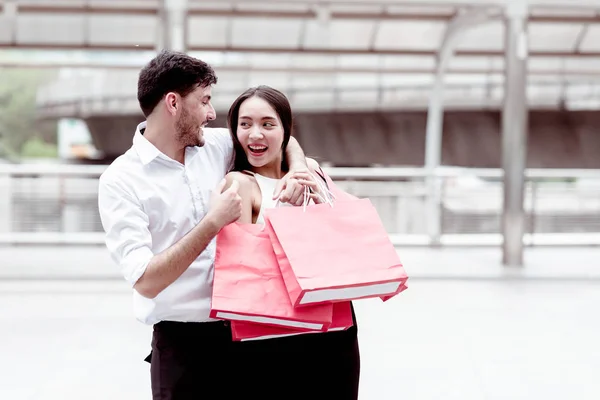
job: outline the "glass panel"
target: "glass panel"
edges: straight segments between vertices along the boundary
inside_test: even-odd
[[[380,49],[398,49],[431,50],[437,50],[439,47],[446,28],[446,24],[442,22],[437,22],[429,21],[425,22],[409,21],[381,21],[377,36],[375,48]]]
[[[216,16],[212,17],[208,17],[190,16],[188,19],[188,42],[190,46],[227,46],[227,40],[228,22],[229,18]]]
[[[156,41],[156,36],[148,33],[157,31],[157,20],[156,16],[148,15],[133,16],[131,15],[92,15],[85,17],[80,17],[89,25],[89,39],[91,43],[98,44],[133,44],[151,46],[155,45]]]
[[[291,47],[296,48],[298,45],[302,21],[301,19],[249,18],[233,19],[231,34],[233,46],[252,47],[268,47],[272,48],[285,47]]]
[[[530,50],[535,51],[573,51],[576,43],[577,38],[583,28],[583,24],[565,24],[543,23],[529,23],[529,40]]]
[[[364,49],[369,48],[373,31],[375,27],[375,22],[371,21],[343,20],[335,20],[325,23],[313,20],[309,20],[306,24],[306,29],[304,37],[304,46],[311,48],[355,48]]]
[[[33,14],[22,15],[17,18],[17,25],[16,40],[20,43],[49,43],[66,44],[83,43],[84,35],[84,17],[77,15],[59,15],[37,14]]]
[[[434,56],[422,56],[382,55],[382,65],[384,68],[395,69],[426,69],[434,70],[436,63]]]
[[[579,50],[583,52],[593,52],[600,51],[600,25],[588,25],[587,31],[581,43]]]
[[[457,44],[457,50],[472,50],[495,51],[501,51],[504,47],[504,26],[502,21],[492,21],[470,29],[464,33]]]

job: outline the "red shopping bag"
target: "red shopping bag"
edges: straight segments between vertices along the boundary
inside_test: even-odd
[[[332,322],[333,304],[325,304],[294,310],[286,289],[268,234],[261,225],[231,223],[223,228],[217,236],[217,242],[210,318],[238,321],[256,322],[274,326],[281,326],[303,330],[327,330]]]
[[[322,333],[279,327],[274,327],[258,323],[233,321],[231,322],[232,340],[237,341],[260,340],[285,337],[311,333]],[[333,305],[332,323],[326,332],[341,331],[346,330],[353,325],[351,303],[349,302],[338,302]]]
[[[408,278],[396,251],[375,209],[369,199],[358,199],[325,204],[310,205],[305,207],[287,207],[268,209],[265,213],[266,229],[269,233],[284,281],[294,307],[365,298],[390,296],[396,294]]]

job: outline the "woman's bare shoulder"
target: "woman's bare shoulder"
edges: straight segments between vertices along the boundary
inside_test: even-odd
[[[239,171],[230,171],[225,177],[225,178],[228,183],[230,182],[237,181],[241,184],[242,183],[251,182],[255,181],[255,177],[252,175],[248,173]]]
[[[250,187],[255,181],[255,177],[252,175],[244,172],[238,171],[231,171],[225,176],[226,182],[226,188],[229,188],[234,181],[237,181],[240,187]]]

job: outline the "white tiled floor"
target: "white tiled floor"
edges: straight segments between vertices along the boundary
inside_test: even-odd
[[[501,265],[501,249],[494,247],[451,247],[439,248],[417,247],[408,247],[397,249],[410,277],[441,279],[442,278],[483,279],[509,278],[560,279],[578,280],[590,278],[600,280],[600,247],[548,247],[526,248],[524,258],[526,268],[506,268]],[[120,279],[120,273],[103,246],[74,246],[70,247],[52,246],[0,246],[0,279],[37,279],[42,278],[61,279]]]
[[[0,399],[12,400],[97,399],[150,399],[148,365],[142,360],[148,352],[150,329],[131,318],[130,297],[125,286],[120,283],[50,282],[10,283],[0,284],[0,352],[2,360],[0,364]]]
[[[560,280],[560,275],[553,275],[553,279],[433,279],[435,274],[415,273],[406,292],[386,303],[376,300],[356,301],[362,359],[361,400],[472,400],[565,400],[598,400],[600,396],[600,284],[597,279]],[[150,328],[136,322],[132,316],[129,290],[121,280],[53,281],[20,280],[0,280],[0,400],[150,399],[149,365],[143,361],[149,350]],[[470,253],[465,259],[471,269],[492,270],[495,253]],[[433,268],[443,268],[444,262],[414,251],[406,253],[411,262],[429,262]],[[567,253],[557,249],[550,270],[560,264],[567,265],[573,260]],[[590,270],[598,260],[598,249],[585,255]],[[79,261],[82,255],[73,250],[62,249],[74,253],[61,260]],[[459,258],[460,253],[447,256],[450,265]],[[44,260],[44,252],[35,254],[35,259]],[[28,268],[29,264],[22,262],[18,268]],[[418,269],[428,272],[422,264]],[[48,250],[46,260],[53,253]]]
[[[495,282],[439,282],[415,281],[406,296],[385,307],[378,304],[358,303],[361,328],[361,341],[365,365],[362,394],[364,399],[567,399],[600,399],[600,382],[594,378],[600,374],[600,314],[598,310],[600,291],[596,284],[579,283]],[[385,317],[390,311],[394,317]]]

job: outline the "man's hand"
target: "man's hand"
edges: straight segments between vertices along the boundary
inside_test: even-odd
[[[317,194],[319,191],[319,187],[310,171],[307,167],[296,167],[295,169],[291,169],[285,176],[281,178],[276,187],[273,195],[273,199],[279,198],[280,202],[289,203],[296,206],[302,205],[304,200],[304,189],[307,185],[311,191],[310,197],[317,203],[321,202],[320,198]]]
[[[238,220],[242,213],[242,200],[238,193],[239,183],[235,180],[227,190],[223,191],[227,181],[224,178],[214,190],[211,196],[210,207],[207,215],[217,226],[220,229],[229,224]]]
[[[307,173],[310,171],[307,164],[307,160],[303,151],[296,139],[292,135],[286,149],[286,155],[288,160],[289,172],[280,180],[275,189],[273,195],[274,200],[278,199],[282,202],[286,202],[295,205],[302,205],[304,198],[304,187],[299,181],[304,179],[300,176],[295,176],[296,174]]]

